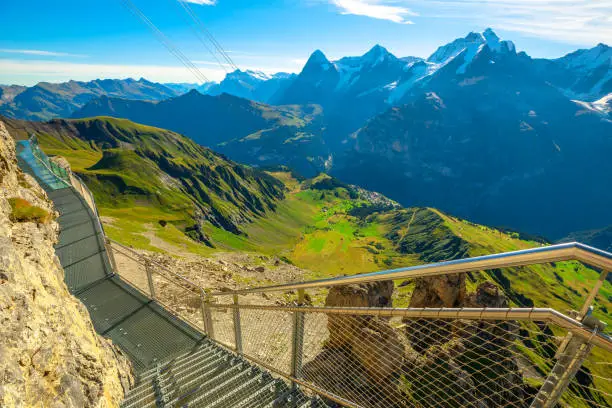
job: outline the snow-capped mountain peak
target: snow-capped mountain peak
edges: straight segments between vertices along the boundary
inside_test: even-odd
[[[602,43],[590,49],[581,49],[567,55],[557,60],[558,61],[565,65],[566,68],[575,69],[592,69],[601,65],[606,64],[612,67],[612,47]]]
[[[302,73],[325,72],[335,69],[333,64],[329,60],[321,50],[315,50],[311,55],[305,65],[303,69]]]
[[[361,59],[364,63],[372,65],[376,65],[382,62],[387,58],[395,58],[387,49],[377,44],[361,57]]]
[[[225,80],[238,80],[250,82],[255,81],[265,81],[270,79],[272,77],[260,71],[249,70],[243,71],[239,70],[239,69],[227,74]]]
[[[428,59],[429,62],[442,65],[446,64],[456,57],[464,53],[470,60],[486,45],[492,51],[498,53],[515,52],[515,45],[510,41],[502,41],[491,28],[487,28],[483,33],[471,32],[465,37],[456,39],[452,42],[438,48]],[[468,63],[471,61],[465,61]]]

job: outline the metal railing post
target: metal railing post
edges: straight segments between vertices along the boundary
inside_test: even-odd
[[[589,310],[597,295],[600,289],[605,281],[608,274],[608,270],[602,270],[598,280],[595,284],[584,303],[580,311],[580,321],[588,314]]]
[[[119,273],[114,255],[111,244],[110,240],[109,240],[105,237],[103,237],[103,238],[105,245],[106,252],[108,256],[111,265],[112,271],[113,273],[117,274]]]
[[[580,321],[584,320],[590,313],[591,308],[592,310],[592,305],[599,291],[606,279],[609,271],[605,269],[601,271],[598,281],[596,281],[579,312],[572,316],[573,317]],[[562,354],[572,338],[572,333],[568,333],[560,345],[558,349],[557,354]]]
[[[574,336],[569,332],[561,347],[565,346],[562,351],[557,353],[557,361],[531,404],[530,408],[554,408],[571,381],[573,379],[594,346],[587,340],[578,336]],[[588,312],[583,319],[583,323],[593,330],[593,336],[605,325],[595,318]]]
[[[235,341],[235,349],[238,354],[243,354],[242,339],[241,330],[240,315],[238,295],[234,293],[233,297],[234,305],[236,306],[233,310],[234,329]]]
[[[145,268],[147,276],[148,284],[151,298],[155,301],[156,297],[154,285],[151,268],[148,263],[147,261],[145,264]]]
[[[302,369],[304,334],[304,312],[294,312],[293,321],[293,336],[291,362],[291,375],[295,378],[300,378]],[[304,300],[304,289],[298,289],[298,306],[303,306]],[[293,387],[297,386],[294,382]]]
[[[201,303],[201,308],[204,328],[210,339],[214,339],[215,338],[214,334],[214,330],[208,296],[203,289],[200,291]]]

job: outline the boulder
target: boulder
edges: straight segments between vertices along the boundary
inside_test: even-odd
[[[464,302],[466,295],[465,274],[452,274],[427,278],[420,278],[415,280],[415,286],[409,306],[415,308],[432,307],[460,307]]]

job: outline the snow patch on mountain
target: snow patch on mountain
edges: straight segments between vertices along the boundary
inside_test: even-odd
[[[333,62],[333,64],[340,75],[340,78],[336,87],[337,90],[341,90],[349,88],[357,82],[360,77],[359,73],[365,72],[373,69],[386,61],[395,62],[399,62],[399,60],[385,48],[379,45],[376,45],[363,55],[358,57],[345,57]]]
[[[612,93],[607,95],[596,101],[592,102],[588,102],[577,100],[573,100],[571,101],[589,110],[607,115],[612,113]]]
[[[562,64],[569,69],[577,69],[581,71],[585,71],[592,70],[604,64],[608,64],[608,66],[612,66],[612,48],[600,42],[596,47],[589,49],[584,49],[578,50],[563,57],[553,60]]]
[[[602,114],[607,115],[612,113],[612,92],[611,94],[606,95],[598,100],[593,102],[589,102],[578,100],[571,100],[576,104],[590,111]]]
[[[457,69],[456,73],[459,74],[463,74],[466,72],[467,68],[469,65],[473,60],[477,54],[481,51],[484,46],[484,44],[482,44],[477,47],[473,46],[468,47],[464,52],[464,61],[462,65]]]
[[[434,73],[440,67],[436,64],[429,63],[424,61],[421,61],[416,63],[411,64],[408,69],[408,76],[404,76],[401,81],[398,81],[393,88],[388,88],[391,92],[385,102],[392,105],[400,101],[406,94],[417,82]]]

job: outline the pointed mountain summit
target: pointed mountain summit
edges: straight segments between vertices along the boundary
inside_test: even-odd
[[[375,64],[379,63],[387,59],[397,60],[397,58],[392,54],[384,47],[378,44],[373,47],[361,57],[361,60],[366,63]]]
[[[282,104],[303,104],[316,103],[325,105],[330,96],[329,89],[334,89],[338,81],[339,75],[335,65],[331,63],[322,51],[316,49],[311,55],[300,73],[286,88],[283,92],[279,92],[275,103]]]
[[[321,50],[317,50],[312,53],[304,67],[300,75],[306,74],[307,75],[314,73],[321,72],[335,71],[335,67],[329,60]]]

